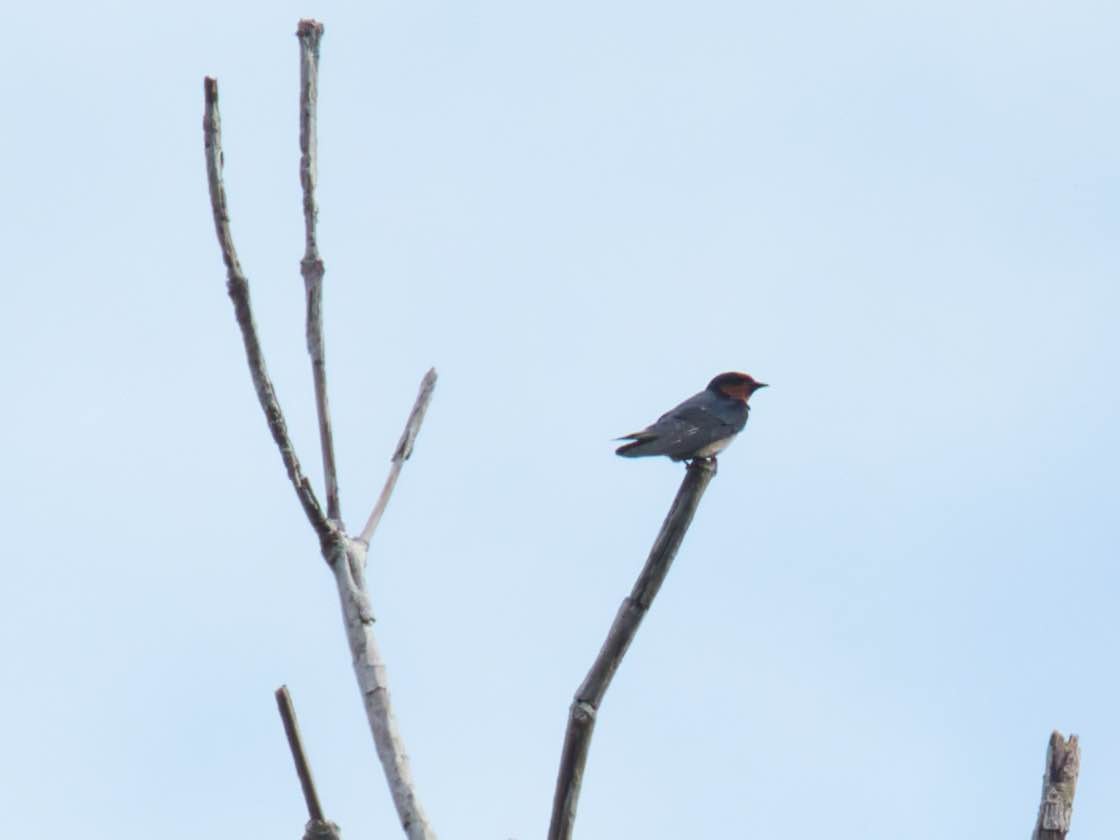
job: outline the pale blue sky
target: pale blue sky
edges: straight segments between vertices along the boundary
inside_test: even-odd
[[[1073,833],[1086,839],[1120,834],[1117,521],[1120,183],[1119,8],[1109,2],[599,3],[201,3],[38,4],[9,15],[2,175],[8,312],[0,370],[9,397],[0,430],[7,445],[0,630],[6,662],[0,803],[7,835],[34,838],[299,837],[305,817],[271,694],[284,681],[294,694],[325,806],[347,837],[396,837],[395,821],[354,688],[331,579],[284,476],[249,383],[207,205],[201,141],[202,75],[220,78],[233,229],[250,282],[271,370],[303,461],[319,483],[309,371],[303,348],[295,22],[304,15],[323,19],[320,194],[330,370],[345,518],[357,529],[375,497],[420,376],[433,363],[442,375],[426,426],[371,551],[371,580],[378,630],[420,793],[442,837],[531,840],[545,832],[567,704],[641,563],[682,474],[678,464],[617,460],[609,439],[644,424],[724,370],[743,369],[766,381],[745,434],[726,454],[670,577],[603,705],[576,827],[580,838],[857,838],[1026,837],[1034,818],[1046,740],[1052,727],[1081,734],[1085,751]]]

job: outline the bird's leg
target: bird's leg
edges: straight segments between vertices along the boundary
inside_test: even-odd
[[[713,477],[718,472],[718,463],[716,455],[712,455],[710,456],[696,456],[686,462],[690,465],[696,462],[704,462],[710,464]]]

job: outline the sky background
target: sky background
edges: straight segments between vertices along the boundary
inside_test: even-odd
[[[295,24],[301,16],[324,20],[320,123],[320,243],[326,266],[327,351],[345,522],[358,531],[376,496],[421,375],[434,364],[441,376],[425,427],[372,547],[369,574],[378,635],[421,798],[441,837],[528,840],[545,835],[568,703],[644,559],[683,473],[679,464],[616,459],[610,438],[639,428],[725,370],[744,370],[773,385],[755,398],[749,428],[725,454],[670,576],[602,705],[576,824],[579,838],[858,838],[1027,837],[1035,819],[1045,747],[1053,727],[1082,736],[1083,760],[1071,838],[1120,835],[1120,678],[1117,671],[1120,300],[1120,7],[1108,2],[636,2],[200,3],[27,4],[8,13],[0,206],[6,281],[0,371],[5,390],[0,626],[4,663],[0,800],[6,835],[33,838],[299,837],[306,817],[271,692],[291,686],[325,809],[349,838],[400,836],[357,696],[332,581],[285,476],[250,385],[209,212],[202,149],[202,76],[219,77],[232,223],[273,378],[305,468],[321,488],[310,374],[303,343]]]

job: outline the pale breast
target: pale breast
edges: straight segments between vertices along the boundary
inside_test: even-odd
[[[714,442],[696,451],[696,456],[701,457],[712,457],[725,449],[734,439],[735,434]]]

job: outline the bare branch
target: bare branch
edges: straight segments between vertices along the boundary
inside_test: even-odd
[[[308,19],[299,21],[297,32],[300,46],[301,85],[300,90],[300,179],[303,192],[303,208],[305,223],[305,253],[300,263],[306,294],[306,341],[311,360],[325,479],[328,518],[335,523],[341,519],[339,492],[326,378],[322,309],[324,266],[318,250],[316,228],[318,210],[315,195],[317,180],[317,96],[319,45],[324,29],[321,23]]]
[[[433,393],[438,376],[435,369],[431,367],[423,378],[415,401],[396,449],[391,460],[391,467],[380,495],[358,539],[368,547],[370,541],[386,508],[400,474],[403,464],[410,456]]]
[[[372,629],[373,619],[364,585],[359,575],[365,563],[366,545],[358,540],[346,540],[344,555],[327,561],[336,578],[348,641],[352,653],[355,673],[377,750],[401,824],[409,840],[435,840],[436,836],[428,821],[416,794],[410,766],[392,709],[385,669]]]
[[[389,476],[360,537],[346,540],[345,557],[327,561],[335,575],[356,676],[377,750],[401,824],[410,840],[434,840],[436,835],[428,822],[416,793],[410,766],[392,709],[385,669],[372,629],[374,619],[364,578],[369,542],[387,505],[404,463],[409,457],[432,396],[438,376],[433,367],[423,376],[418,394],[393,455]]]
[[[281,686],[275,693],[279,710],[309,814],[309,820],[305,827],[304,840],[340,840],[341,834],[339,827],[324,816],[305,753],[292,701],[286,686]]]
[[[1080,753],[1078,737],[1072,734],[1067,740],[1057,730],[1051,733],[1047,751],[1040,808],[1032,840],[1065,840],[1071,823],[1074,795],[1079,773]]]
[[[275,697],[293,758],[310,819],[319,822],[323,821],[324,816],[304,749],[292,701],[286,686],[281,686],[275,693]]]
[[[301,267],[307,293],[307,342],[312,361],[329,506],[325,515],[306,477],[301,472],[271,382],[267,375],[249,303],[248,282],[239,266],[230,233],[223,178],[217,83],[212,77],[205,80],[206,104],[204,130],[211,199],[219,241],[229,274],[229,291],[243,335],[252,378],[290,478],[319,537],[322,554],[335,575],[349,645],[367,717],[398,815],[409,840],[436,840],[414,790],[410,766],[393,716],[384,667],[372,631],[373,617],[363,575],[369,539],[383,512],[404,461],[409,457],[435,385],[435,369],[428,371],[393,457],[393,470],[365,530],[366,540],[350,539],[342,530],[326,386],[322,325],[322,291],[323,267],[315,240],[316,122],[318,51],[323,26],[311,20],[302,20],[297,33],[301,47],[301,181],[303,188],[307,246]],[[304,839],[338,837],[337,827],[323,819],[304,761],[300,776],[312,816]],[[301,765],[297,734],[292,746],[298,769]],[[290,733],[297,731],[292,716]]]
[[[582,779],[594,726],[601,702],[619,665],[665,578],[689,526],[703,494],[716,471],[715,460],[695,459],[688,465],[685,477],[631,593],[622,603],[600,651],[572,702],[561,757],[548,836],[549,840],[569,840],[572,834]]]
[[[323,512],[308,479],[303,474],[286,427],[286,423],[266,368],[251,308],[248,281],[240,266],[232,238],[225,190],[222,175],[224,158],[221,146],[221,132],[217,80],[208,76],[204,81],[205,106],[204,117],[205,152],[210,196],[217,236],[227,270],[227,291],[234,305],[236,318],[241,331],[251,377],[269,428],[280,452],[287,473],[307,516],[324,546],[331,538],[334,531]]]

